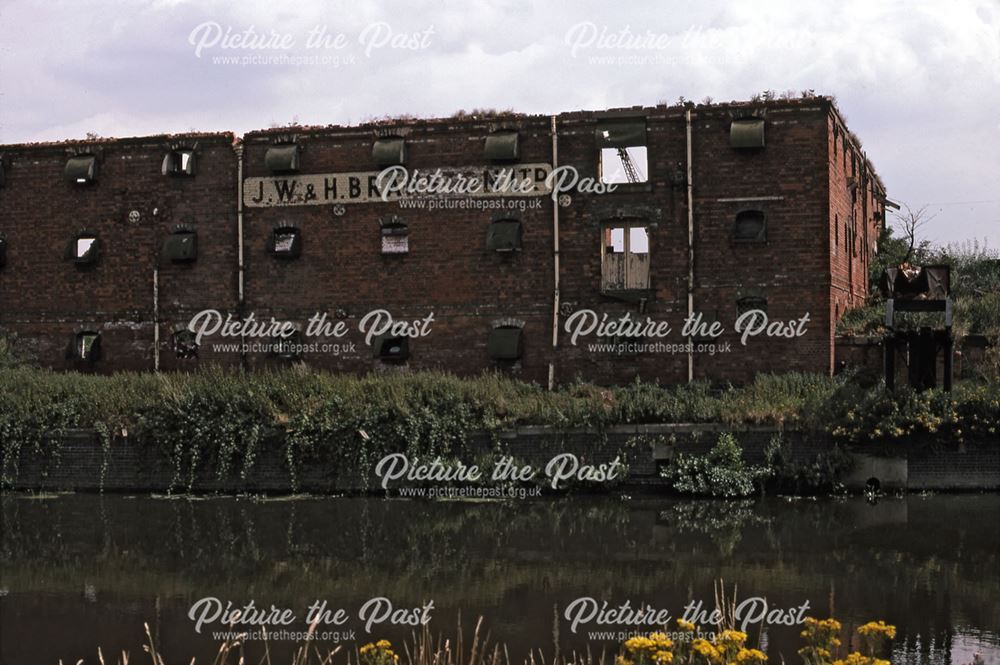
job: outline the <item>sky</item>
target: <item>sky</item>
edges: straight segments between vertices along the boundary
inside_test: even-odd
[[[461,109],[490,108],[542,113],[695,100],[744,100],[765,90],[832,94],[886,184],[889,198],[917,209],[927,206],[923,237],[937,243],[979,241],[1000,249],[1000,0],[876,1],[741,0],[729,2],[478,0],[339,1],[93,0],[4,0],[0,5],[0,144],[104,136],[128,136],[191,131],[245,131],[292,123],[315,125],[355,123],[390,115],[447,116]]]

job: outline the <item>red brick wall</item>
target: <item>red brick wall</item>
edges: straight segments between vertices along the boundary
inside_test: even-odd
[[[573,346],[560,325],[558,351],[551,349],[553,293],[553,201],[546,195],[518,214],[523,224],[523,251],[503,254],[486,250],[486,231],[496,209],[408,209],[395,202],[346,203],[340,216],[334,204],[244,209],[246,313],[304,324],[313,314],[325,312],[351,329],[344,339],[303,341],[341,343],[342,350],[308,353],[302,359],[310,366],[353,372],[394,369],[375,362],[356,327],[364,313],[384,308],[400,321],[435,316],[429,337],[411,340],[409,368],[433,368],[471,375],[493,367],[544,384],[551,362],[560,383],[580,378],[607,384],[642,378],[668,384],[687,380],[687,353],[655,352],[622,355],[587,350],[593,336]],[[75,329],[98,326],[104,337],[98,371],[152,368],[152,271],[160,265],[161,367],[172,370],[213,362],[236,366],[240,353],[212,353],[212,339],[200,349],[200,360],[178,360],[169,346],[171,329],[206,307],[232,313],[237,307],[236,157],[230,135],[198,136],[199,172],[193,179],[160,175],[167,137],[99,142],[103,153],[97,184],[79,189],[62,181],[68,144],[0,147],[7,165],[7,186],[0,189],[0,231],[8,241],[8,264],[0,274],[0,327],[19,333],[47,366],[71,368],[63,353]],[[834,316],[863,297],[867,254],[859,245],[857,258],[835,244],[833,223],[851,216],[840,138],[833,136],[839,117],[826,99],[692,108],[696,310],[716,315],[729,331],[717,343],[732,345],[731,353],[695,353],[694,376],[715,381],[743,381],[762,371],[832,371]],[[574,165],[582,176],[597,177],[596,122],[610,114],[646,117],[649,181],[602,195],[571,193],[571,203],[560,207],[560,293],[563,315],[579,309],[667,321],[675,331],[663,342],[678,343],[687,307],[688,223],[685,108],[660,107],[560,114],[558,118],[559,165]],[[270,143],[293,132],[302,149],[299,174],[378,171],[370,151],[376,129],[407,132],[408,169],[484,165],[483,138],[499,121],[519,131],[522,163],[552,163],[549,116],[514,116],[509,118],[422,120],[360,127],[298,128],[252,132],[243,138],[244,177],[269,176],[263,157]],[[622,218],[645,221],[650,231],[650,289],[641,302],[601,294],[602,224]],[[796,340],[752,339],[744,349],[732,329],[740,296],[766,296],[769,317],[786,322],[810,313],[807,335]],[[490,361],[485,346],[493,322],[512,318],[524,323],[524,355],[519,363],[501,365]],[[193,265],[175,265],[158,258],[163,237],[179,223],[198,231],[199,257]],[[765,111],[766,148],[739,152],[728,145],[733,114]],[[66,242],[81,228],[97,231],[104,242],[103,260],[92,271],[81,271],[63,257]],[[379,218],[397,214],[409,227],[409,254],[398,256],[381,254]],[[742,209],[760,209],[766,214],[767,242],[747,244],[734,242],[735,215]],[[295,260],[278,260],[267,251],[274,227],[295,225],[302,233],[303,254]],[[875,180],[863,174],[854,216],[877,232]],[[288,362],[254,351],[245,359],[252,368]],[[131,209],[141,212],[138,224],[127,221]]]
[[[96,141],[87,143],[3,147],[7,185],[0,189],[0,232],[7,241],[7,263],[0,275],[0,327],[18,334],[45,366],[100,371],[153,369],[153,270],[159,267],[162,368],[178,366],[170,346],[170,324],[186,322],[192,312],[208,306],[232,310],[236,301],[235,187],[236,177],[231,134]],[[173,265],[161,259],[161,247],[166,234],[181,223],[198,232],[199,257],[192,265]],[[189,178],[161,176],[161,162],[172,140],[197,141],[198,175]],[[98,152],[98,174],[94,184],[77,186],[66,183],[63,173],[71,146]],[[66,247],[78,232],[85,230],[96,233],[102,244],[101,258],[95,266],[81,269],[66,257]],[[101,332],[102,359],[93,365],[75,363],[65,356],[74,334],[83,328]],[[129,221],[131,211],[139,212],[138,222]],[[208,352],[201,360],[212,360]]]
[[[884,225],[885,211],[885,193],[864,153],[844,125],[839,115],[831,115],[829,119],[828,145],[829,181],[831,303],[834,323],[847,311],[862,305],[869,292],[868,267],[876,252],[878,237]]]

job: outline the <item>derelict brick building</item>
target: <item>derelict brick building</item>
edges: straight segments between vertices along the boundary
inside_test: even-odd
[[[470,375],[493,367],[528,380],[626,382],[637,376],[667,384],[695,378],[742,381],[761,371],[833,371],[835,320],[866,297],[868,266],[884,221],[885,189],[829,99],[619,109],[599,112],[388,121],[353,127],[285,128],[252,132],[237,140],[230,134],[203,134],[1,146],[0,205],[0,330],[12,334],[47,367],[93,371],[191,369],[211,363],[252,368],[298,362],[338,371],[441,369]],[[525,191],[438,198],[379,196],[377,173],[398,164],[413,172],[512,173],[529,185]],[[294,322],[300,329],[279,344],[232,345],[242,340],[211,335],[195,346],[183,327],[206,308],[233,315]],[[574,345],[565,322],[580,311],[666,323],[674,330],[665,338],[578,337]],[[771,320],[789,321],[810,315],[803,335],[794,339],[753,337],[743,347],[732,323],[749,309],[763,309]],[[690,352],[680,331],[690,310],[726,328],[714,345]],[[616,183],[614,192],[597,193],[578,188],[552,195],[545,178],[560,167],[573,167],[579,177]],[[425,323],[423,336],[387,333],[368,340],[359,327],[376,310],[387,310],[396,322]],[[341,335],[308,335],[309,320],[318,314]]]

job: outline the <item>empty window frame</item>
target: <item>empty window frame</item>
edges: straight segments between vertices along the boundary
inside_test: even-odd
[[[80,233],[71,240],[67,249],[67,257],[76,264],[85,265],[91,265],[97,263],[100,255],[101,243],[97,235],[91,232],[84,231]]]
[[[175,354],[178,359],[188,359],[197,358],[199,347],[195,333],[185,327],[174,331],[172,338],[172,346]]]
[[[734,240],[739,243],[759,243],[766,242],[767,238],[766,219],[764,212],[760,210],[744,210],[737,213],[735,220],[734,233]]]
[[[648,163],[646,129],[645,119],[603,121],[598,124],[595,135],[599,153],[598,169],[601,182],[608,184],[627,184],[648,182]]]
[[[161,168],[162,175],[167,176],[173,175],[188,176],[194,176],[196,173],[196,165],[197,159],[193,149],[183,148],[169,151],[164,157]]]
[[[759,118],[745,118],[743,119],[736,119],[732,121],[730,129],[730,147],[737,149],[759,149],[765,147],[765,123],[763,119]]]
[[[187,263],[194,262],[197,257],[197,235],[195,231],[187,229],[180,229],[171,233],[164,241],[163,250],[164,258],[174,263]]]
[[[96,181],[97,171],[96,157],[93,155],[77,155],[69,158],[65,168],[65,177],[67,182],[73,185],[83,185],[90,184]]]
[[[385,167],[404,164],[406,160],[406,144],[405,139],[398,137],[377,138],[373,144],[372,153],[373,160],[378,167]]]
[[[515,131],[498,131],[488,135],[485,140],[484,151],[486,159],[495,162],[511,162],[516,161],[520,158],[519,147],[519,134]]]
[[[283,143],[269,146],[265,154],[265,164],[268,170],[274,173],[293,173],[298,171],[300,167],[300,154],[301,150],[299,145],[295,143]]]
[[[302,239],[300,229],[290,226],[282,226],[274,229],[269,242],[268,250],[275,258],[284,259],[293,259],[297,258],[301,255],[302,247]]]
[[[303,350],[302,333],[297,329],[292,331],[286,336],[276,335],[272,338],[273,350],[273,354],[277,357],[284,360],[295,360],[301,358]]]
[[[521,359],[523,351],[523,330],[519,327],[504,326],[491,329],[487,344],[487,352],[490,360],[513,362]]]
[[[380,220],[381,253],[387,255],[394,255],[407,254],[409,250],[408,237],[408,229],[407,225],[396,217],[392,217],[385,220]]]
[[[609,292],[648,289],[650,285],[650,244],[647,224],[643,222],[617,222],[606,224],[602,230],[602,291]]]
[[[80,331],[73,337],[70,353],[71,358],[83,361],[94,362],[100,358],[100,333],[93,331]]]
[[[382,335],[373,340],[372,348],[373,358],[382,362],[391,363],[403,363],[410,357],[409,344],[409,338],[405,336],[400,336]]]
[[[490,223],[487,231],[486,246],[488,251],[503,252],[521,251],[523,233],[521,221],[514,219],[496,219]]]

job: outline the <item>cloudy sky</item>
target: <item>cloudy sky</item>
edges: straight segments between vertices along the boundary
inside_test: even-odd
[[[692,3],[495,0],[330,1],[98,0],[5,0],[0,6],[0,143],[84,137],[90,131],[106,137],[200,130],[246,130],[293,122],[312,124],[348,123],[401,114],[435,116],[481,107],[543,113],[692,99],[745,99],[762,90],[810,90],[833,95],[887,184],[890,197],[933,214],[924,236],[939,242],[979,239],[1000,248],[1000,0],[898,1],[842,0],[837,3],[773,0]]]

